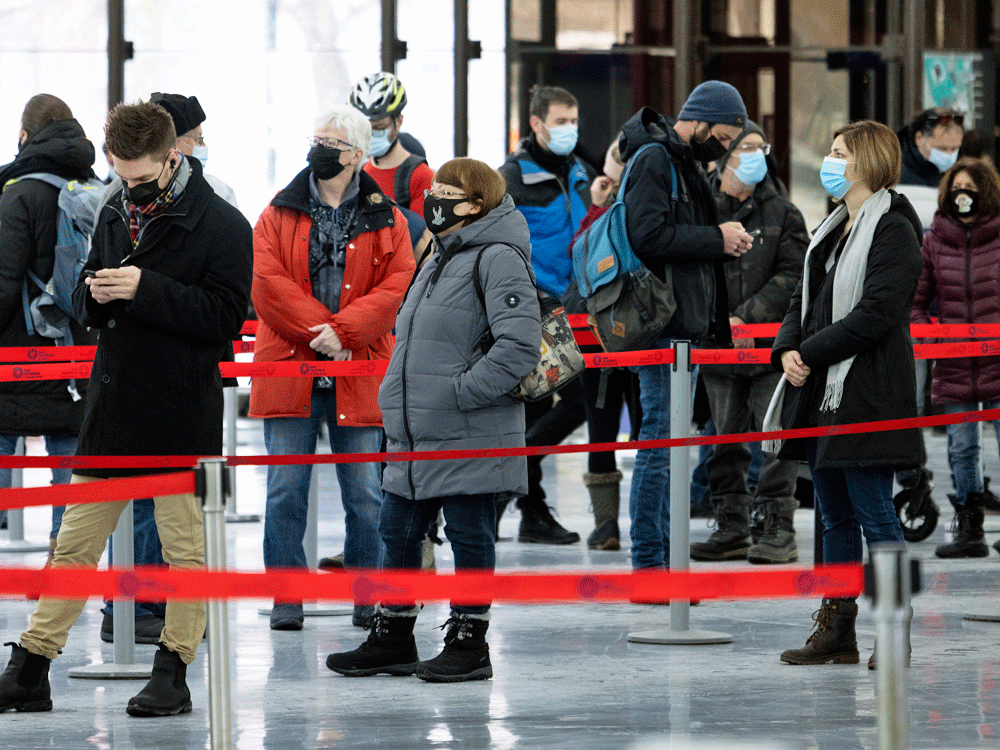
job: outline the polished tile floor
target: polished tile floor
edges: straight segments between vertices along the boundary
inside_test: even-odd
[[[849,666],[794,667],[778,663],[780,650],[803,644],[811,628],[815,600],[708,602],[691,609],[691,626],[733,634],[732,644],[709,646],[659,646],[630,644],[625,637],[632,630],[669,627],[669,607],[644,605],[496,606],[489,636],[495,675],[492,681],[436,686],[411,678],[348,679],[329,672],[323,664],[327,653],[355,647],[366,635],[345,617],[310,617],[302,632],[272,632],[258,610],[266,601],[231,602],[235,744],[240,750],[302,748],[546,748],[550,749],[759,748],[795,750],[877,748],[875,678],[864,666],[876,632],[868,603],[862,600],[858,628],[863,663]],[[963,620],[965,612],[1000,612],[1000,557],[942,562],[932,556],[950,524],[944,437],[928,437],[943,519],[930,539],[910,547],[923,564],[926,590],[914,601],[913,667],[908,671],[911,748],[1000,748],[1000,624]],[[185,750],[210,747],[205,653],[188,670],[195,708],[193,714],[163,719],[134,719],[123,708],[143,682],[69,679],[68,668],[112,659],[112,646],[99,641],[99,603],[92,602],[71,634],[67,649],[51,668],[54,708],[50,714],[0,714],[0,747],[16,750],[88,748]],[[628,552],[591,552],[582,544],[563,547],[535,546],[506,541],[499,543],[499,567],[508,570],[628,568]],[[581,478],[585,457],[576,454],[546,458],[546,487],[564,525],[585,535],[592,528]],[[342,518],[332,466],[321,469],[320,555],[341,550]],[[261,569],[262,523],[228,524],[230,567]],[[438,650],[446,605],[430,602],[418,619],[417,636],[421,656],[430,657]],[[238,508],[241,513],[264,512],[263,469],[245,467],[238,472]],[[0,598],[0,637],[14,641],[27,623],[32,603]],[[812,510],[797,511],[801,563],[812,562]],[[240,420],[240,453],[263,453],[259,423]],[[46,510],[27,512],[28,537],[45,538]],[[0,564],[41,564],[41,554],[0,553]],[[1000,539],[1000,515],[987,518],[988,542]],[[516,535],[518,516],[509,513],[502,521],[502,536]],[[704,520],[693,520],[691,539],[705,539],[710,532]],[[987,472],[1000,479],[996,450],[988,446]],[[438,548],[438,568],[451,567],[451,550]],[[137,660],[151,662],[154,647],[137,645]],[[47,481],[40,472],[27,472],[26,485]],[[631,458],[624,452],[621,462],[627,475]]]

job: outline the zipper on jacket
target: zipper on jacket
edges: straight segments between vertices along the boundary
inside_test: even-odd
[[[407,367],[410,348],[409,344],[412,339],[414,322],[419,301],[424,293],[422,289],[420,294],[416,299],[413,312],[408,323],[407,332],[407,346],[404,351],[402,366],[402,403],[403,425],[409,451],[413,452],[415,447],[408,416],[408,400]],[[407,480],[410,490],[410,500],[416,500],[412,469],[414,461],[407,461]]]
[[[969,323],[974,323],[973,316],[973,310],[971,280],[971,259],[972,255],[971,238],[971,230],[966,229],[965,264],[965,283],[967,314],[966,318]],[[972,394],[972,401],[975,403],[979,402],[977,380],[978,376],[979,362],[977,357],[972,357],[970,362]]]

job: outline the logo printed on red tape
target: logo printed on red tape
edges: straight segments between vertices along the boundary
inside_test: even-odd
[[[369,605],[378,603],[381,599],[387,595],[394,596],[402,596],[407,594],[407,590],[402,588],[393,586],[361,576],[356,579],[352,586],[352,592],[355,600],[358,604]]]
[[[604,593],[619,596],[627,596],[630,592],[630,588],[613,583],[609,581],[605,581],[591,575],[582,575],[577,585],[577,592],[580,597],[585,600],[591,600]]]
[[[123,597],[132,598],[141,598],[141,595],[156,593],[169,593],[174,591],[175,587],[155,580],[142,577],[131,571],[125,571],[119,575],[117,583],[117,590]]]
[[[795,578],[795,587],[798,592],[806,595],[811,594],[819,588],[824,587],[832,587],[836,588],[844,585],[844,581],[835,579],[827,576],[817,575],[811,572],[806,571],[798,574]]]

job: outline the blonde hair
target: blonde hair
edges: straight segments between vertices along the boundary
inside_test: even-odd
[[[897,134],[884,124],[867,120],[852,123],[837,130],[834,134],[834,139],[843,136],[846,147],[854,155],[855,165],[855,173],[874,193],[883,188],[892,188],[899,182],[901,170],[901,150]]]

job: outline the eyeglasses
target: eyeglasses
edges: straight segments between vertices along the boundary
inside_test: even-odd
[[[952,111],[946,112],[932,112],[927,117],[927,123],[930,125],[939,125],[947,127],[953,124],[963,128],[964,122],[964,114]]]
[[[308,138],[309,147],[322,146],[331,149],[336,149],[340,146],[347,150],[358,150],[357,147],[351,144],[337,138],[316,137],[315,136]]]
[[[197,136],[197,137],[184,134],[178,137],[183,138],[193,141],[196,145],[201,146],[205,146],[205,139],[201,136]]]
[[[770,144],[757,145],[751,144],[742,144],[735,149],[735,153],[739,154],[750,153],[759,150],[763,151],[764,156],[770,155],[771,148]]]
[[[424,189],[424,197],[432,196],[441,199],[450,199],[467,198],[466,193],[446,191],[439,189],[436,190],[432,189]]]

